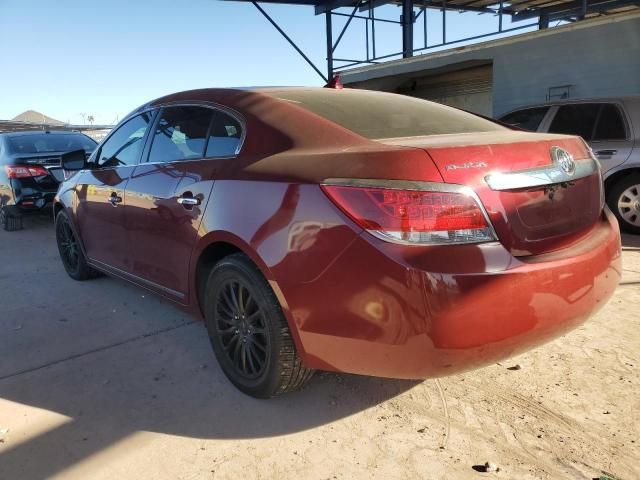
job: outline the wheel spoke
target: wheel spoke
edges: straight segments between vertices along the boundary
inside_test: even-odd
[[[233,287],[228,286],[224,288],[223,293],[223,299],[230,311],[233,313],[235,307],[233,299],[233,292],[229,290]]]
[[[247,352],[246,345],[243,341],[243,343],[241,343],[241,367],[243,372],[248,373],[247,364]]]
[[[243,293],[245,290],[243,286],[239,284],[238,287],[238,310],[240,314],[244,314],[245,312],[245,301]]]
[[[262,345],[254,340],[252,342],[252,346],[257,347],[264,355],[266,352],[266,348]]]
[[[253,359],[253,350],[250,343],[247,343],[245,350],[247,351],[247,357],[249,365],[251,369],[252,373],[256,373],[260,370],[255,366]]]

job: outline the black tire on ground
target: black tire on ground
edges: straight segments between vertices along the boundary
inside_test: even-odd
[[[314,371],[304,367],[297,353],[288,325],[276,296],[255,264],[243,254],[238,253],[226,257],[214,266],[208,277],[204,301],[205,320],[213,350],[223,371],[230,381],[241,391],[256,398],[268,398],[298,389],[310,379]]]
[[[618,220],[621,229],[629,233],[640,234],[640,173],[635,173],[624,177],[617,181],[609,190],[606,197],[607,204]]]
[[[56,240],[61,260],[68,275],[75,280],[82,281],[94,278],[101,274],[87,264],[86,258],[72,228],[67,213],[63,210],[57,214],[55,221]]]
[[[0,226],[3,230],[8,231],[14,231],[21,230],[23,227],[22,216],[11,212],[5,205],[0,208]]]

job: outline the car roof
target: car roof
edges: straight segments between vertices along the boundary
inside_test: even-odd
[[[523,105],[512,109],[502,114],[501,117],[507,114],[518,111],[532,108],[556,106],[561,105],[585,103],[605,103],[610,102],[633,103],[640,102],[640,95],[628,95],[630,96],[610,97],[596,97],[574,98],[538,103]]]

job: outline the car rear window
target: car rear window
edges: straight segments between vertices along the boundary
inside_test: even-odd
[[[41,133],[43,134],[13,135],[8,138],[8,142],[12,151],[19,154],[23,153],[26,154],[56,152],[65,152],[83,149],[89,153],[94,151],[97,145],[94,141],[82,134],[53,134]]]
[[[366,138],[377,139],[495,131],[508,129],[490,121],[466,112],[443,105],[412,97],[372,91],[349,89],[342,90],[326,89],[303,90],[293,89],[270,92],[272,96],[294,104]]]
[[[531,131],[536,131],[548,111],[549,107],[538,107],[534,108],[529,108],[512,112],[500,118],[501,122],[520,128]]]

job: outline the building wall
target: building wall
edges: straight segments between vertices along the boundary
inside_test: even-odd
[[[344,72],[343,83],[360,87],[396,91],[409,80],[427,75],[438,75],[443,69],[450,70],[480,61],[493,64],[493,115],[497,116],[520,106],[546,101],[550,87],[570,85],[570,98],[607,96],[640,95],[640,14],[619,14],[529,33],[446,51],[390,62],[386,64]]]
[[[494,88],[493,105],[494,115],[499,115],[518,106],[546,101],[549,87],[570,85],[570,98],[629,95],[640,94],[640,17],[626,22],[607,23],[588,28],[570,29],[558,35],[534,37],[522,44],[510,44],[495,50],[493,58]]]

